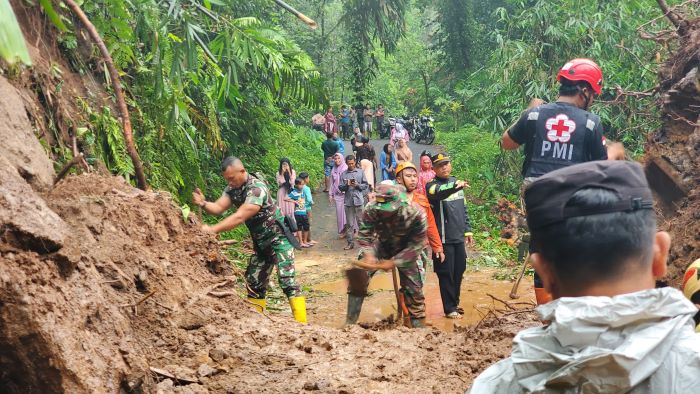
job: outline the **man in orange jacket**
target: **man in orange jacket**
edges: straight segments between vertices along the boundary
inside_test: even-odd
[[[427,238],[426,247],[429,245],[434,255],[437,256],[440,262],[444,261],[445,257],[441,240],[430,204],[426,196],[419,193],[414,193],[417,187],[418,181],[418,174],[416,166],[410,162],[403,161],[396,167],[396,181],[406,188],[408,200],[416,207],[420,207],[426,214],[428,227],[427,230]],[[419,262],[419,269],[421,273],[421,280],[425,283],[425,270],[428,260],[427,248],[421,255],[422,264]]]

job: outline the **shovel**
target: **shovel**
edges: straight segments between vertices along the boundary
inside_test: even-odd
[[[518,288],[521,281],[523,277],[529,262],[530,253],[528,252],[526,255],[522,265],[521,271],[516,281],[513,286],[509,295],[510,299],[516,299],[520,297],[517,293]]]

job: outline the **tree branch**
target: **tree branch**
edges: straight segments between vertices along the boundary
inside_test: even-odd
[[[680,28],[682,24],[683,20],[676,14],[671,10],[665,0],[657,0],[657,2],[659,6],[664,14],[671,22],[676,28]]]
[[[74,13],[85,27],[92,39],[98,47],[109,72],[122,121],[123,133],[127,150],[132,160],[139,188],[145,191],[148,186],[140,158],[134,144],[132,129],[129,115],[120,80],[119,75],[115,67],[111,56],[107,48],[96,29],[79,6],[74,0],[63,0]]]

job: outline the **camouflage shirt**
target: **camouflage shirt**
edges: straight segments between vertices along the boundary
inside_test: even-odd
[[[248,229],[254,242],[261,246],[265,243],[271,242],[278,236],[284,236],[284,232],[278,223],[283,221],[284,217],[271,196],[268,185],[263,181],[249,174],[245,184],[239,188],[226,187],[223,194],[229,197],[232,205],[238,208],[245,203],[260,206],[260,210],[252,217],[245,222]]]
[[[388,212],[375,202],[370,203],[365,207],[357,239],[361,254],[368,251],[373,251],[378,259],[393,259],[395,265],[400,268],[409,267],[417,261],[424,247],[427,234],[427,220],[423,211],[410,205],[404,194],[400,206],[394,212]]]

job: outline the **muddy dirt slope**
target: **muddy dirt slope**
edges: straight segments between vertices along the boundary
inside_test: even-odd
[[[694,260],[700,257],[700,58],[700,19],[681,19],[678,29],[678,38],[673,55],[660,69],[660,87],[662,95],[664,121],[662,129],[650,136],[646,156],[647,172],[650,182],[655,189],[662,213],[661,227],[671,232],[673,239],[670,261],[669,284],[675,286],[679,285],[686,267]]]

